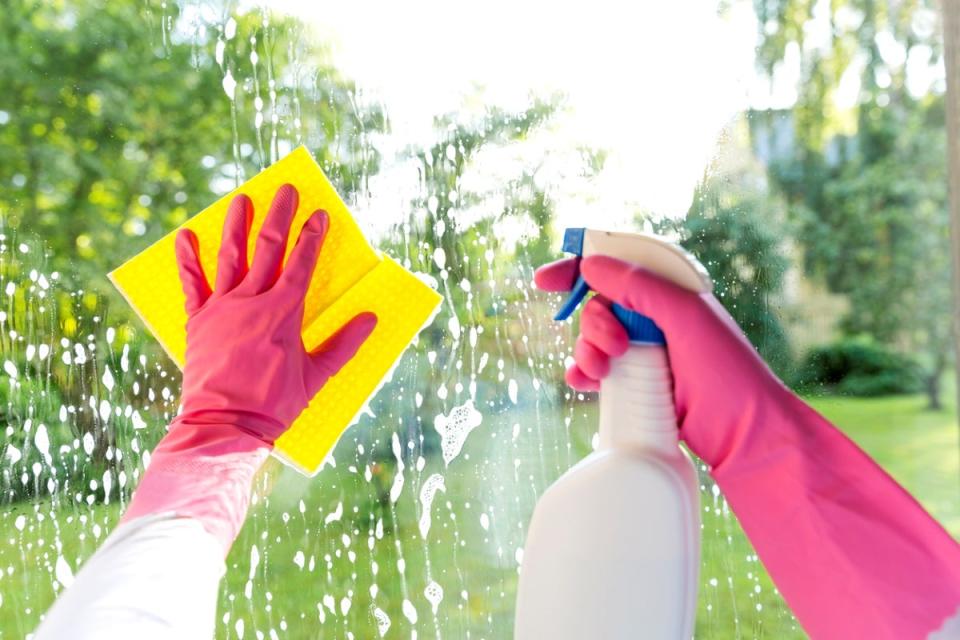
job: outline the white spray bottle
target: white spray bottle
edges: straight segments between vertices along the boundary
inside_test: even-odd
[[[612,362],[610,375],[600,383],[599,448],[551,485],[538,501],[528,533],[520,572],[515,627],[515,640],[566,640],[601,639],[688,640],[693,637],[700,556],[699,490],[696,470],[689,456],[680,448],[664,336],[650,319],[614,304],[613,312],[628,330],[632,342],[626,354]],[[563,250],[582,256],[605,255],[629,261],[693,291],[708,292],[713,287],[704,268],[677,245],[656,236],[568,228]],[[556,319],[567,318],[589,291],[581,277]]]

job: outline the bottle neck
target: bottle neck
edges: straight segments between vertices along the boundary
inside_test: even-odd
[[[671,453],[677,452],[678,432],[672,392],[672,379],[665,347],[654,344],[632,343],[625,355],[612,361],[610,374],[601,382],[600,397],[600,422],[599,439],[601,448],[651,448]]]

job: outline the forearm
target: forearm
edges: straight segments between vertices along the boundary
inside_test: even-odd
[[[767,410],[782,411],[784,416],[771,416],[725,452],[717,452],[713,474],[775,583],[805,629],[815,638],[865,638],[906,640],[926,638],[960,610],[960,546],[915,500],[852,441],[797,398],[789,394],[780,404],[766,405]]]
[[[35,640],[55,640],[65,638],[77,640],[114,640],[174,638],[209,640],[213,635],[219,582],[225,570],[219,542],[194,519],[177,517],[170,513],[159,513],[124,522],[113,532],[101,548],[86,562],[74,581],[47,613],[35,636]]]
[[[214,288],[206,279],[195,232],[185,227],[178,233],[175,248],[187,312],[182,411],[156,449],[111,541],[88,562],[70,589],[57,601],[40,633],[41,638],[211,637],[217,589],[225,557],[246,517],[253,480],[276,440],[292,423],[324,385],[353,356],[377,325],[376,315],[367,313],[356,316],[315,350],[307,353],[302,340],[304,301],[330,220],[325,211],[317,210],[309,218],[284,265],[287,237],[298,206],[298,192],[290,185],[280,187],[257,239],[254,261],[248,267],[247,250],[254,211],[250,199],[242,195],[234,198],[225,219]]]
[[[195,520],[219,541],[224,557],[242,526],[249,504],[252,483],[255,475],[269,455],[270,447],[259,439],[232,425],[220,423],[205,424],[196,420],[189,422],[177,421],[153,452],[150,463],[121,521],[126,522],[147,515],[168,512]]]
[[[777,586],[807,632],[816,639],[938,640],[960,637],[958,631],[935,633],[951,627],[960,607],[960,547],[912,497],[843,434],[794,395],[772,373],[720,302],[713,296],[689,288],[668,269],[659,274],[615,258],[595,254],[580,260],[560,261],[537,270],[537,284],[546,290],[569,291],[578,272],[599,295],[653,319],[665,334],[674,380],[674,400],[682,437],[691,450],[711,466],[712,473]],[[588,348],[574,349],[575,364],[567,371],[572,385],[596,389],[609,370],[609,360],[627,348],[627,334],[603,303],[595,303],[592,312],[584,311],[580,338]]]
[[[219,581],[224,571],[223,560],[246,517],[253,478],[269,454],[269,445],[230,424],[177,421],[154,451],[149,464],[117,529],[83,568],[67,591],[59,598],[37,633],[37,640],[67,637],[85,639],[145,637],[208,638],[212,635]]]

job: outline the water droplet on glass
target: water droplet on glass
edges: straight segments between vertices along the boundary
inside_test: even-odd
[[[226,94],[230,100],[233,100],[235,96],[235,92],[237,84],[230,70],[228,69],[225,74],[222,81],[222,86]]]

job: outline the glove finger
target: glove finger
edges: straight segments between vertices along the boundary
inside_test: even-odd
[[[227,293],[240,283],[247,271],[247,254],[248,238],[253,216],[253,204],[245,194],[240,194],[232,200],[225,219],[220,248],[218,252],[218,263],[214,291],[218,296]]]
[[[605,256],[590,256],[581,261],[581,273],[592,289],[618,303],[651,318],[669,338],[671,331],[680,329],[682,321],[692,313],[705,308],[701,297],[651,272],[618,259]]]
[[[622,356],[629,347],[629,337],[626,330],[613,314],[608,305],[599,297],[595,296],[588,301],[581,315],[580,330],[585,339],[609,356],[616,357]]]
[[[609,356],[581,335],[577,340],[574,349],[574,358],[581,371],[589,377],[595,380],[601,380],[609,374],[610,368],[610,361]]]
[[[305,296],[311,280],[325,237],[329,224],[329,217],[326,211],[318,210],[312,214],[305,224],[293,249],[281,275],[279,283],[291,287],[293,293],[298,300]]]
[[[309,364],[305,382],[311,397],[356,354],[359,349],[373,331],[378,321],[376,314],[366,312],[357,315],[342,327],[309,355]]]
[[[290,225],[298,207],[299,197],[297,190],[291,184],[285,184],[279,188],[274,198],[272,205],[258,236],[252,265],[243,283],[243,287],[251,293],[261,293],[273,286],[279,275],[289,233]]]
[[[209,297],[211,292],[199,259],[199,244],[195,233],[189,229],[183,229],[176,235],[175,250],[179,274],[185,298],[185,309],[188,316],[192,314],[204,304]]]
[[[534,281],[537,287],[543,291],[554,292],[569,291],[572,287],[577,278],[579,258],[565,258],[539,267],[534,274]]]
[[[599,381],[591,378],[582,371],[576,363],[566,370],[565,379],[567,384],[576,390],[586,392],[599,391],[600,387]]]

